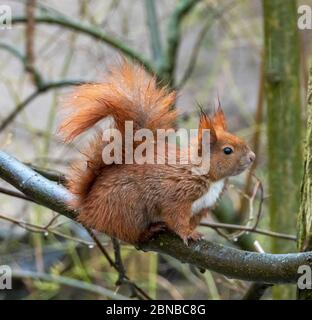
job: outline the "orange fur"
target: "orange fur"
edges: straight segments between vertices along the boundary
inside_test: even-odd
[[[83,153],[85,158],[72,166],[68,179],[68,187],[77,197],[77,202],[71,204],[79,210],[79,221],[88,226],[130,243],[135,243],[149,234],[148,230],[162,230],[164,224],[186,242],[190,239],[196,240],[201,237],[195,230],[201,218],[206,215],[209,208],[205,208],[197,214],[192,214],[192,203],[209,192],[213,183],[241,172],[251,163],[254,155],[242,140],[226,131],[226,121],[220,106],[212,119],[202,111],[199,126],[199,141],[202,137],[201,133],[202,129],[211,129],[211,146],[210,169],[208,173],[203,175],[194,175],[190,164],[185,165],[179,164],[118,164],[104,165],[102,158],[103,143],[101,137],[102,132],[98,132]],[[165,88],[159,88],[155,79],[146,74],[142,68],[125,62],[121,66],[112,68],[105,81],[97,85],[89,84],[78,87],[68,100],[63,109],[69,114],[60,127],[60,132],[66,141],[70,141],[80,134],[92,127],[99,121],[108,116],[114,119],[113,126],[121,131],[124,137],[125,121],[132,120],[134,124],[134,131],[143,128],[151,129],[155,134],[157,129],[167,129],[173,127],[176,120],[176,112],[171,110],[176,94]],[[225,155],[224,147],[230,147],[235,151],[230,155]],[[181,157],[179,151],[176,157]]]
[[[176,95],[175,92],[171,92],[166,88],[157,88],[156,79],[151,77],[141,68],[127,63],[124,63],[118,67],[112,67],[109,74],[103,83],[95,84],[87,84],[79,86],[67,99],[63,106],[63,112],[67,113],[67,117],[63,121],[59,128],[59,132],[64,138],[64,142],[69,142],[82,133],[92,127],[99,121],[108,116],[112,116],[115,122],[115,127],[122,132],[124,132],[124,125],[126,120],[132,120],[134,125],[134,131],[141,128],[146,128],[154,131],[160,128],[167,129],[172,127],[176,120],[176,111],[169,108],[174,104]],[[102,159],[102,151],[103,147],[102,138],[102,132],[98,132],[96,136],[82,152],[85,156],[85,158],[74,163],[69,174],[70,178],[68,183],[68,187],[72,193],[78,196],[76,204],[78,206],[86,196],[99,171],[104,165]]]
[[[79,86],[68,99],[64,106],[65,111],[71,111],[68,117],[64,120],[59,129],[60,134],[64,136],[66,143],[74,139],[74,138],[94,125],[100,120],[108,116],[113,116],[116,124],[116,128],[123,132],[125,121],[130,120],[134,121],[134,130],[142,128],[146,128],[154,131],[160,128],[166,129],[171,128],[176,119],[176,112],[169,108],[174,104],[176,95],[175,92],[169,92],[167,88],[157,88],[156,79],[151,77],[140,67],[131,65],[127,63],[123,63],[120,67],[115,67],[111,68],[110,73],[104,82],[97,84],[87,84]]]

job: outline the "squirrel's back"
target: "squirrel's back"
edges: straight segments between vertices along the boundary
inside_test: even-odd
[[[101,120],[110,116],[113,120],[111,126],[119,130],[124,138],[125,132],[125,121],[132,121],[134,132],[143,128],[148,129],[155,133],[156,129],[165,129],[172,128],[176,120],[176,112],[171,108],[175,101],[176,96],[175,92],[171,92],[165,87],[159,87],[157,83],[156,78],[147,73],[142,67],[124,61],[122,63],[111,68],[105,79],[101,83],[79,85],[67,99],[63,105],[63,110],[67,115],[61,124],[59,130],[65,141],[69,142],[79,135],[92,127]],[[102,157],[102,152],[104,144],[102,140],[102,131],[98,131],[92,139],[88,146],[81,151],[83,158],[72,165],[68,180],[68,189],[77,196],[77,207],[87,196],[89,191],[104,165]]]

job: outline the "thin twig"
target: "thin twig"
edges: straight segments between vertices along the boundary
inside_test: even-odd
[[[32,202],[36,203],[37,202],[32,199],[26,196],[19,192],[17,192],[1,187],[0,188],[0,193],[17,198]]]
[[[25,31],[26,48],[25,53],[26,51],[25,67],[26,71],[31,75],[32,79],[32,80],[37,87],[40,86],[40,79],[38,83],[38,79],[36,77],[36,73],[34,68],[35,58],[34,48],[35,30],[35,17],[36,0],[27,0],[26,3],[26,11],[27,21]]]
[[[118,269],[118,274],[119,274],[118,278],[116,282],[116,285],[119,286],[121,285],[123,280],[125,277],[125,273],[126,273],[122,260],[121,254],[120,245],[118,240],[114,238],[111,238],[114,250],[115,258],[115,263]]]
[[[0,125],[0,132],[4,130],[17,116],[20,112],[24,110],[24,108],[38,96],[41,94],[46,92],[52,89],[64,87],[68,86],[72,86],[84,83],[84,81],[70,80],[61,80],[63,81],[51,82],[42,84],[39,88],[31,94],[23,101],[17,105],[13,111],[4,119]]]
[[[113,261],[113,260],[110,256],[106,250],[102,245],[95,234],[91,229],[87,228],[86,229],[98,247],[99,249],[108,261],[113,268],[118,272],[119,272],[119,267],[117,263]],[[129,279],[127,275],[125,274],[124,273],[124,277],[122,280],[123,283],[127,283],[130,287],[132,289],[134,288],[137,292],[141,294],[144,298],[148,300],[152,300],[152,298],[142,289]],[[142,298],[136,293],[135,295],[139,298]]]
[[[293,235],[285,234],[271,231],[257,228],[250,227],[239,225],[222,223],[212,222],[203,222],[199,225],[209,227],[217,230],[221,229],[234,230],[240,230],[245,232],[256,233],[268,236],[287,240],[296,241],[297,237]]]
[[[126,272],[122,259],[121,254],[121,250],[119,240],[114,238],[111,238],[113,246],[115,257],[115,263],[118,269],[118,278],[116,282],[117,287],[122,285],[125,281],[128,285],[130,289],[131,293],[130,297],[137,297],[140,299],[142,299],[140,295],[138,293],[136,289],[133,285],[133,283],[129,282],[126,278]]]
[[[209,16],[205,17],[206,20],[201,30],[200,30],[192,50],[187,66],[181,79],[176,87],[179,90],[184,86],[187,81],[191,76],[195,68],[199,52],[202,45],[203,40],[204,40],[207,33],[209,31],[216,19],[221,17],[228,9],[232,9],[237,3],[237,2],[232,1],[229,3],[220,10],[216,10],[212,7],[210,8],[213,12],[212,11],[212,16],[210,18]]]
[[[74,241],[74,242],[85,245],[89,247],[93,247],[95,244],[94,242],[88,241],[75,237],[65,234],[56,230],[48,225],[49,226],[42,226],[19,220],[3,215],[0,214],[0,219],[11,223],[21,228],[31,232],[40,233],[44,234],[44,236],[48,236],[49,234],[50,233],[68,240]],[[104,245],[103,243],[102,246]]]
[[[60,26],[89,36],[97,40],[99,40],[118,50],[127,56],[133,59],[145,67],[146,70],[155,75],[154,65],[142,55],[126,45],[125,43],[119,40],[104,33],[98,26],[92,25],[87,25],[78,21],[73,20],[68,17],[44,15],[35,17],[36,23],[43,24],[50,24]],[[12,17],[12,24],[27,23],[27,17],[23,16],[17,17]]]
[[[12,112],[3,120],[2,121],[0,125],[0,132],[4,130],[14,119],[22,110],[40,94],[40,90],[36,89],[38,90],[35,91],[31,94],[24,100],[16,106]]]
[[[178,50],[180,45],[181,37],[181,25],[183,20],[187,14],[189,14],[196,4],[200,2],[200,0],[179,0],[169,20],[167,32],[167,47],[166,54],[165,58],[161,67],[163,74],[164,79],[162,80],[167,80],[171,86],[174,86],[174,75],[176,67],[177,58]]]
[[[157,16],[155,1],[153,0],[145,0],[146,18],[150,34],[150,41],[153,58],[155,60],[156,68],[159,68],[161,64],[163,58],[163,54],[161,41],[159,27],[158,23]]]
[[[86,229],[87,231],[91,237],[92,238],[99,249],[108,261],[111,266],[112,267],[117,270],[118,270],[118,268],[117,266],[106,250],[102,245],[102,244],[99,240],[95,234],[91,229],[87,228]]]
[[[7,43],[1,42],[0,43],[0,49],[4,50],[8,52],[18,59],[23,65],[26,70],[27,68],[27,57],[23,54],[16,48]],[[43,82],[42,79],[41,75],[34,65],[33,64],[31,71],[33,77],[35,81],[34,83],[37,88],[40,87]]]
[[[265,95],[264,90],[264,66],[263,51],[261,54],[260,73],[259,78],[258,93],[257,102],[256,113],[255,117],[256,127],[252,140],[252,145],[254,153],[257,155],[259,154],[260,143],[261,133],[261,124],[263,116],[264,96]],[[250,191],[252,183],[252,176],[257,166],[259,160],[259,156],[257,156],[251,167],[247,174],[245,186],[245,192],[247,195]],[[239,213],[240,216],[243,216],[246,210],[248,204],[244,197],[241,202]]]
[[[250,196],[238,189],[237,190],[244,198],[248,199],[249,207],[249,214],[247,222],[245,226],[246,228],[250,228],[251,230],[249,231],[255,230],[257,227],[260,220],[261,215],[262,211],[262,207],[264,199],[264,192],[263,185],[260,179],[258,178],[253,174],[252,175],[257,181],[255,185],[251,196]],[[245,229],[241,229],[237,232],[229,235],[222,233],[220,234],[228,240],[230,240],[237,239],[246,233]],[[260,196],[259,198],[260,200],[257,213],[256,212],[256,216],[254,216],[254,207],[253,205],[259,189],[260,191]]]
[[[128,300],[128,298],[98,285],[96,285],[75,279],[62,276],[44,273],[20,270],[13,270],[11,275],[15,278],[26,278],[43,281],[56,283],[67,286],[72,287],[78,288],[81,290],[86,290],[105,297],[108,297],[114,300]]]
[[[45,229],[47,229],[53,225],[56,220],[60,217],[60,214],[56,214],[48,223],[45,227]]]

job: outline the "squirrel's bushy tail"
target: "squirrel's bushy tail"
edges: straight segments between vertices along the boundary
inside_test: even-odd
[[[167,129],[172,127],[173,122],[176,120],[176,113],[170,109],[174,102],[176,96],[175,92],[170,92],[165,87],[161,88],[157,87],[156,78],[149,76],[142,67],[125,62],[119,66],[116,66],[110,69],[110,72],[104,82],[95,84],[86,84],[79,86],[67,100],[63,107],[71,112],[61,125],[59,130],[67,142],[71,141],[80,134],[90,128],[102,119],[108,116],[112,116],[115,122],[115,127],[121,131],[124,129],[125,121],[133,121],[134,130],[145,128],[153,131],[159,128]]]
[[[117,129],[123,134],[125,127],[125,121],[132,121],[134,131],[143,128],[152,130],[155,134],[156,129],[165,129],[172,128],[176,119],[176,112],[170,109],[174,103],[176,95],[175,92],[171,92],[165,87],[159,88],[155,77],[151,77],[144,69],[136,65],[131,64],[127,62],[123,63],[110,69],[109,73],[103,82],[95,84],[85,84],[77,87],[64,104],[63,109],[66,113],[66,117],[60,126],[59,133],[63,136],[65,141],[69,142],[79,135],[95,125],[99,121],[109,116],[113,118],[113,127]],[[74,164],[68,180],[68,188],[82,200],[87,194],[100,169],[104,166],[102,159],[102,149],[103,145],[101,134],[99,131],[93,139],[86,150],[82,151],[85,157],[82,162]]]

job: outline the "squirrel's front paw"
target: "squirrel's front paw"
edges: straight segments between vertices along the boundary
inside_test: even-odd
[[[199,232],[194,230],[190,234],[181,236],[180,234],[180,236],[184,243],[187,245],[189,244],[189,241],[198,241],[204,239],[204,235],[203,234]]]
[[[192,241],[197,241],[202,240],[204,239],[204,235],[201,233],[197,231],[193,231],[189,236],[188,239]]]

